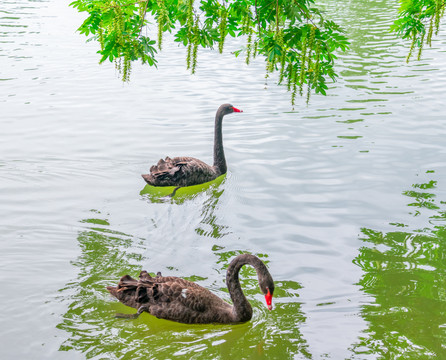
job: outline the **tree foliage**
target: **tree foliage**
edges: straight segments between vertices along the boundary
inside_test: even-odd
[[[418,49],[417,54],[418,61],[421,56],[424,44],[431,46],[433,34],[437,35],[439,30],[441,18],[445,15],[446,0],[400,0],[401,4],[398,17],[391,29],[396,32],[404,39],[411,39],[411,45],[407,59],[407,63],[414,54],[416,49]]]
[[[336,51],[348,49],[348,42],[341,29],[335,22],[325,18],[323,13],[314,6],[314,0],[75,0],[70,4],[79,11],[88,13],[88,17],[77,30],[100,43],[101,63],[107,59],[114,61],[124,81],[129,81],[131,62],[138,59],[152,66],[157,64],[156,55],[163,45],[163,36],[166,32],[173,33],[173,40],[186,47],[186,66],[194,74],[196,70],[198,48],[217,48],[220,53],[224,52],[225,42],[228,37],[244,37],[244,45],[233,53],[237,56],[243,54],[247,64],[258,55],[266,60],[266,78],[271,73],[278,71],[278,82],[286,84],[291,94],[291,101],[293,105],[297,94],[306,95],[308,102],[311,92],[326,94],[328,77],[335,81],[336,75],[333,68]],[[152,39],[142,33],[145,26],[157,27],[157,37]]]

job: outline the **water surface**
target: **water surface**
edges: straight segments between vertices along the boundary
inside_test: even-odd
[[[293,110],[286,89],[276,86],[272,78],[264,89],[264,63],[260,60],[247,67],[229,53],[199,52],[197,74],[191,77],[185,69],[185,49],[167,43],[159,58],[159,70],[135,64],[129,85],[120,82],[112,64],[99,65],[95,45],[74,32],[84,18],[63,1],[8,1],[0,4],[0,125],[0,249],[1,357],[35,359],[288,358],[376,359],[393,357],[436,358],[446,357],[445,254],[446,159],[444,95],[446,76],[446,36],[443,30],[420,62],[404,63],[408,47],[387,30],[397,10],[396,1],[325,1],[326,11],[344,26],[352,43],[350,52],[340,55],[338,83],[332,84],[328,96],[313,96],[307,107],[303,98]],[[131,322],[113,318],[115,312],[133,312],[112,299],[105,289],[125,274],[137,275],[140,270],[187,277],[229,300],[224,281],[226,266],[235,255],[245,252],[257,254],[266,262],[277,284],[273,312],[267,312],[252,269],[242,269],[242,284],[255,312],[251,322],[234,326],[188,326],[160,320],[146,314]],[[171,202],[158,202],[139,176],[162,156],[189,155],[211,163],[213,119],[217,106],[228,101],[245,113],[228,115],[224,122],[224,140],[229,172],[222,180],[200,190],[182,193]]]

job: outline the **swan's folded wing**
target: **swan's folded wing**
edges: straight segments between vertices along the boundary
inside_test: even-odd
[[[167,156],[165,160],[161,159],[158,161],[157,165],[153,165],[150,169],[150,175],[155,178],[161,179],[166,178],[173,177],[177,172],[181,170],[181,167],[179,166],[168,157]]]
[[[129,275],[126,275],[122,277],[121,278],[117,286],[118,292],[137,289],[136,288],[138,284],[138,280],[137,280],[133,278]]]
[[[182,289],[181,294],[178,299],[183,305],[195,311],[200,312],[204,312],[210,307],[211,303],[210,299],[207,292],[203,292],[202,289],[188,288]]]

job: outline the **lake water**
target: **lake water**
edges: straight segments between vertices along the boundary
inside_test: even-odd
[[[328,96],[313,96],[308,106],[302,98],[292,110],[287,91],[270,80],[265,90],[264,64],[260,59],[247,68],[241,58],[199,50],[197,74],[191,77],[185,68],[185,50],[167,41],[159,58],[159,70],[134,64],[129,84],[121,84],[112,64],[98,65],[96,45],[75,32],[84,17],[68,7],[69,1],[45,1],[7,0],[0,3],[0,238],[0,307],[0,359],[39,359],[310,359],[446,358],[446,33],[443,29],[419,62],[405,63],[408,46],[387,30],[398,9],[396,1],[325,1],[326,11],[346,28],[352,49],[338,58],[339,81],[330,85]],[[253,252],[266,261],[276,283],[273,312],[268,312],[259,291],[254,270],[245,267],[241,274],[243,288],[254,308],[253,320],[242,325],[180,325],[145,314],[131,321],[113,318],[116,312],[135,312],[113,300],[105,289],[126,273],[136,276],[141,269],[189,278],[229,300],[224,280],[226,266],[236,253]],[[227,176],[204,188],[180,190],[172,202],[162,202],[139,176],[161,157],[186,155],[212,162],[213,120],[217,106],[228,101],[245,112],[226,116],[223,127],[225,148],[229,170]]]

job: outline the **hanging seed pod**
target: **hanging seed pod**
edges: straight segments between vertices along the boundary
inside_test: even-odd
[[[438,34],[440,23],[441,15],[443,11],[444,13],[444,8],[446,5],[444,4],[444,0],[436,0],[435,13],[435,35],[439,35]]]
[[[270,67],[270,63],[267,59],[265,71],[265,90],[267,85],[267,80],[269,76],[269,71],[270,73],[269,69]]]
[[[187,69],[190,69],[191,67],[192,50],[192,43],[190,42],[187,47],[187,56],[186,61]]]
[[[430,20],[430,21],[427,38],[426,43],[430,46],[432,46],[432,39],[434,28],[434,23],[435,15],[437,14],[433,14]]]
[[[247,65],[249,65],[251,56],[252,48],[252,31],[250,28],[247,41],[247,50],[246,59],[245,61]]]
[[[308,46],[307,46],[310,51],[314,48],[315,38],[316,31],[316,27],[314,26],[312,26],[310,32],[308,40]]]
[[[246,34],[249,32],[250,24],[250,12],[249,7],[244,17],[243,18],[242,28],[242,32]]]
[[[295,102],[295,100],[297,95],[297,91],[298,75],[297,68],[294,72],[292,82],[292,86],[291,103],[294,108]]]
[[[98,28],[98,40],[99,42],[101,47],[101,51],[105,50],[104,49],[104,38],[103,29],[102,20]]]
[[[413,36],[413,37],[410,49],[408,54],[406,58],[406,63],[409,63],[410,58],[411,58],[415,47],[416,39],[416,34],[414,31]]]
[[[121,73],[121,57],[116,57],[114,61],[115,69],[120,75]]]
[[[308,105],[310,98],[311,94],[311,90],[313,83],[313,75],[314,77],[313,69],[309,69],[308,81],[307,88],[306,101],[307,105]]]
[[[120,6],[118,4],[114,9],[115,16],[113,20],[114,27],[114,31],[116,32],[117,41],[120,45],[124,45],[124,41],[123,34],[125,28],[124,19],[124,15]]]
[[[291,90],[292,80],[294,77],[294,68],[291,62],[292,61],[290,61],[287,66],[287,91],[290,92]]]
[[[425,30],[422,34],[421,40],[420,41],[419,48],[417,56],[417,60],[419,61],[420,60],[423,48],[425,36],[426,35]]]
[[[315,82],[317,87],[317,83],[319,79],[320,73],[320,63],[321,51],[321,47],[320,43],[317,43],[316,46],[315,52],[316,62],[314,66],[313,80],[313,84]]]
[[[193,42],[192,61],[192,71],[191,69],[192,74],[194,74],[196,69],[197,60],[197,56],[198,46],[200,42],[199,33],[199,18],[197,15],[196,17],[193,32]]]
[[[186,61],[187,65],[187,69],[190,69],[192,64],[192,60],[193,40],[193,30],[194,26],[193,11],[194,0],[188,0],[187,13],[187,20],[186,24],[187,34],[187,39],[188,43],[187,48],[187,57]]]
[[[284,34],[282,27],[278,31],[276,31],[275,36],[276,43],[281,46],[283,46],[284,42],[283,38]]]
[[[308,74],[307,81],[307,90],[306,101],[308,105],[311,90],[312,82],[313,71],[312,66],[312,51],[311,48],[308,57],[307,69]]]
[[[248,34],[247,43],[246,59],[245,60],[246,64],[249,66],[252,49],[252,38],[253,30],[251,27],[251,14],[249,10],[248,11],[246,16],[244,32]]]
[[[280,70],[278,83],[281,84],[285,76],[286,60],[286,54],[284,50],[283,49],[282,54],[280,60]]]
[[[308,50],[307,63],[306,67],[308,75],[307,78],[308,78],[307,89],[306,102],[309,103],[310,96],[311,92],[311,88],[313,80],[313,55],[315,44],[315,39],[316,27],[312,25],[308,41]]]
[[[276,42],[280,47],[281,54],[280,54],[279,58],[280,70],[278,83],[280,84],[283,80],[284,76],[285,65],[286,59],[286,52],[284,44],[284,32],[282,27],[277,33],[276,31]]]
[[[123,66],[122,73],[122,81],[124,82],[128,82],[130,78],[131,64],[130,57],[128,53],[127,52],[124,56]]]
[[[157,19],[158,27],[158,46],[159,50],[162,50],[163,29],[167,19],[167,14],[168,14],[166,6],[164,0],[157,0],[158,10],[158,15]]]
[[[305,78],[306,71],[307,55],[307,43],[308,39],[306,35],[303,40],[302,47],[301,62],[301,66],[299,80],[299,92],[302,97],[303,94],[303,86]]]
[[[220,11],[220,17],[219,32],[220,36],[219,43],[219,51],[220,55],[223,51],[225,38],[227,32],[226,28],[227,24],[227,11],[223,6]]]

